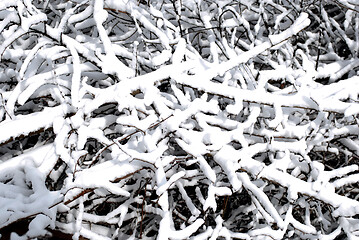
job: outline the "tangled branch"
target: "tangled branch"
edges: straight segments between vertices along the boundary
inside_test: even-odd
[[[359,86],[358,71],[359,31],[358,4],[351,0],[296,1],[244,1],[181,0],[175,1],[95,0],[52,0],[48,1],[2,0],[0,4],[0,103],[0,198],[0,234],[6,237],[43,238],[61,233],[76,239],[214,239],[221,237],[228,239],[284,239],[288,238],[309,239],[346,237],[353,238],[359,236],[358,167],[358,140]],[[24,222],[26,230],[13,230],[12,225]]]

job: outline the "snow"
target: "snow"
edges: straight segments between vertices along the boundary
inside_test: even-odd
[[[21,236],[11,233],[13,239],[41,238],[55,229],[71,234],[74,239],[218,239],[280,239],[296,237],[300,239],[334,239],[342,233],[350,239],[358,237],[359,204],[354,186],[359,180],[357,157],[359,152],[358,129],[358,56],[359,23],[354,14],[357,7],[353,1],[339,0],[336,5],[316,1],[308,8],[295,2],[271,1],[204,1],[184,0],[175,2],[120,0],[63,1],[16,1],[2,0],[0,7],[0,143],[0,230],[22,219],[29,220],[28,231]]]
[[[164,51],[157,55],[152,58],[152,62],[154,66],[159,66],[163,64],[169,60],[171,59],[172,55],[171,51],[169,50],[164,50]]]
[[[31,26],[36,24],[40,22],[43,22],[47,20],[47,15],[44,13],[37,11],[33,13],[31,13],[35,15],[30,15],[30,17],[26,17],[22,15],[20,15],[21,23],[21,28],[26,32],[28,32],[30,27]],[[22,2],[18,1],[17,2],[17,7],[19,8],[19,12],[23,12],[26,11],[25,9],[25,5]]]
[[[30,237],[47,232],[43,229],[50,224],[49,221],[53,216],[54,210],[56,213],[56,208],[51,208],[61,197],[60,192],[51,192],[47,190],[44,184],[44,179],[48,173],[56,163],[57,157],[54,153],[54,148],[52,144],[49,144],[27,152],[19,156],[5,162],[0,165],[0,171],[2,176],[17,176],[18,183],[28,181],[34,186],[31,190],[23,183],[21,187],[14,185],[1,185],[0,194],[3,200],[0,209],[3,214],[0,218],[0,227],[4,227],[14,222],[19,218],[26,217],[33,215],[35,216],[34,220],[29,225],[34,227],[28,233]],[[51,165],[51,167],[46,167],[46,165]],[[16,209],[21,209],[20,213]]]
[[[27,56],[24,61],[19,72],[19,77],[22,78],[24,77],[24,74],[26,70],[27,70],[29,65],[31,61],[34,57],[37,52],[44,46],[48,44],[50,44],[50,42],[45,40],[38,43],[27,55]]]
[[[204,224],[204,220],[200,218],[198,218],[194,223],[185,228],[181,230],[173,231],[171,232],[170,239],[187,239],[195,232]]]
[[[145,28],[150,30],[151,31],[156,34],[159,39],[159,40],[165,49],[170,49],[169,45],[170,41],[170,40],[166,34],[164,33],[150,22],[145,16],[144,12],[139,8],[133,6],[132,8],[131,15],[134,19],[138,20]]]
[[[183,184],[180,182],[176,182],[177,187],[178,187],[180,192],[181,192],[182,197],[186,202],[187,207],[188,207],[191,212],[193,216],[197,217],[200,213],[200,212],[193,203],[191,199],[189,197],[187,193],[184,188]]]
[[[126,161],[122,161],[117,163],[115,162],[105,162],[99,165],[97,165],[89,169],[84,170],[80,172],[76,173],[76,177],[74,182],[70,184],[71,188],[77,187],[84,188],[103,188],[113,193],[113,194],[117,194],[123,196],[129,196],[129,192],[119,186],[113,185],[111,182],[122,177],[125,177],[132,173],[136,172],[141,167],[135,162],[131,162],[128,160]],[[102,175],[104,170],[106,172],[106,176]]]
[[[77,107],[79,102],[79,98],[78,94],[79,94],[81,78],[81,74],[80,59],[75,47],[70,44],[69,43],[68,47],[70,50],[71,54],[73,58],[73,73],[71,87],[71,93],[72,105],[75,107]]]
[[[212,234],[213,233],[213,229],[210,227],[209,227],[202,233],[197,235],[190,238],[192,240],[192,239],[195,240],[204,240],[209,238]]]
[[[76,227],[76,232],[73,237],[73,239],[77,239],[78,240],[80,235],[80,232],[82,228],[82,224],[84,212],[84,205],[83,201],[84,201],[83,197],[80,197],[79,200],[79,211],[77,215],[76,224],[75,229]]]
[[[200,165],[201,170],[202,170],[206,177],[214,183],[215,181],[216,183],[216,174],[215,172],[210,166],[204,158],[205,157],[200,156],[197,158]]]
[[[49,225],[49,217],[46,216],[42,214],[38,214],[30,223],[29,226],[29,230],[26,235],[27,235],[28,238],[34,238],[38,236],[44,236],[48,231],[44,229]]]
[[[114,51],[113,51],[111,42],[102,24],[107,19],[108,15],[107,11],[103,10],[104,0],[94,0],[94,18],[100,37],[103,42],[105,50],[105,57],[101,53],[99,58],[102,58],[102,69],[104,73],[112,74],[116,74],[119,79],[123,79],[129,77],[133,75],[133,71],[122,63],[115,55]]]
[[[123,11],[126,12],[128,8],[130,8],[132,5],[132,1],[126,0],[105,0],[104,5],[109,8],[115,9],[119,11]]]
[[[167,190],[171,185],[184,176],[185,176],[185,172],[181,171],[182,172],[179,172],[171,176],[171,178],[164,184],[160,185],[158,189],[156,190],[156,194],[160,196],[161,195],[166,191],[167,191]]]
[[[243,184],[243,186],[247,189],[254,195],[266,212],[268,212],[270,218],[274,218],[272,219],[277,223],[280,228],[284,228],[284,223],[282,219],[279,214],[266,195],[251,182],[248,175],[245,173],[239,173],[241,174],[237,174],[237,175]]]
[[[175,51],[172,56],[172,63],[174,64],[178,64],[182,61],[184,56],[185,56],[186,44],[186,40],[182,38],[180,38],[177,44]]]
[[[343,187],[345,185],[357,183],[359,180],[359,174],[352,174],[354,175],[350,175],[350,176],[339,179],[333,182],[333,187],[338,188]]]
[[[310,24],[310,21],[307,13],[301,13],[300,15],[292,25],[292,26],[279,34],[269,36],[269,38],[272,44],[272,46],[278,45],[280,43],[284,40],[287,39],[292,36],[303,30],[305,28]]]
[[[220,165],[227,175],[232,186],[235,192],[242,188],[242,182],[239,180],[237,175],[235,171],[239,168],[238,167],[236,168],[235,162],[239,160],[240,159],[235,158],[234,160],[233,155],[233,151],[234,149],[228,146],[224,146],[214,157],[214,158],[219,165]]]
[[[10,36],[7,36],[6,40],[4,40],[2,44],[0,46],[0,55],[1,59],[2,59],[7,46],[11,44],[14,40],[18,38],[25,33],[25,30],[22,28],[19,29],[15,31],[17,32],[13,32],[9,34],[11,34],[11,38]]]
[[[91,231],[85,228],[82,228],[80,233],[82,234],[80,235],[89,239],[107,240],[108,240],[112,239],[108,237],[104,237],[104,236],[100,234],[96,234],[95,231]]]
[[[69,17],[67,21],[68,21],[68,23],[72,24],[83,21],[84,20],[91,16],[91,15],[93,11],[93,6],[91,5],[89,5],[86,9],[79,13],[72,13]]]
[[[45,129],[51,127],[53,123],[53,119],[71,112],[73,110],[69,107],[65,108],[62,106],[51,108],[45,108],[42,112],[38,113],[34,113],[20,118],[14,121],[5,122],[0,124],[0,129],[1,133],[0,139],[0,143],[3,143],[7,141],[15,138],[19,136],[28,134],[32,132],[35,132],[41,129]],[[30,118],[32,123],[32,125],[28,124]]]

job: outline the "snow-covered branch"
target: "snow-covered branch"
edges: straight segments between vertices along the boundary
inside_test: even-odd
[[[334,239],[338,237],[358,238],[359,205],[357,188],[359,153],[358,129],[359,98],[358,71],[359,31],[358,4],[351,0],[319,1],[250,1],[244,0],[202,1],[184,0],[162,1],[112,0],[51,0],[47,1],[3,0],[0,5],[0,197],[4,204],[0,204],[0,234],[6,238],[41,238],[60,233],[67,234],[74,239],[215,239],[219,237],[246,239]],[[25,231],[13,231],[12,225],[25,222],[28,226]]]

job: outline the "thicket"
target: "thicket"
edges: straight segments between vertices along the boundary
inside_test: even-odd
[[[93,239],[351,239],[359,237],[358,166],[359,60],[359,2],[355,0],[172,0],[0,0],[0,233],[4,239],[58,238]]]

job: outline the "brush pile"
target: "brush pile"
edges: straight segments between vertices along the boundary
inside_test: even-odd
[[[351,239],[359,237],[359,139],[358,115],[359,111],[359,2],[355,0],[221,0],[33,0],[1,0],[0,8],[0,233],[4,238],[23,239],[59,237],[77,239]]]

